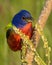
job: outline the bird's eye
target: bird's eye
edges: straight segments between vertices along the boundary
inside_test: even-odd
[[[22,19],[25,20],[25,17],[23,15]]]

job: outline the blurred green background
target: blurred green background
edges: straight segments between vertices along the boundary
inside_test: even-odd
[[[43,7],[45,3],[45,0],[0,0],[0,65],[21,65],[20,52],[19,51],[15,52],[11,51],[8,46],[6,40],[6,35],[5,37],[6,33],[6,32],[5,28],[9,22],[10,23],[12,20],[13,16],[21,10],[23,9],[27,10],[31,13],[35,20],[37,20]],[[45,36],[47,37],[49,43],[49,47],[50,45],[52,48],[52,13],[51,13],[48,19],[44,29]],[[44,53],[46,52],[44,52],[43,43],[41,39],[40,38],[40,42],[37,48],[37,50],[42,59],[45,61],[47,58],[46,58]],[[52,60],[52,51],[51,53],[51,62]],[[50,64],[52,65],[52,63]]]

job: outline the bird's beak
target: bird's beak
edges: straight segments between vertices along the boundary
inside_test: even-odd
[[[27,22],[32,22],[32,20],[28,20]]]
[[[33,17],[29,18],[33,21],[34,21],[34,18]]]
[[[26,19],[27,22],[33,22],[34,20],[32,16],[30,19]]]

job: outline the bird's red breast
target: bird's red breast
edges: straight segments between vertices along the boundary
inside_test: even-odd
[[[7,40],[9,47],[14,51],[21,50],[21,46],[22,48],[21,44],[22,40],[20,36],[21,35],[16,34],[15,32],[11,32]],[[29,36],[30,39],[32,35],[32,23],[30,23],[26,24],[23,28],[19,29],[26,35]]]
[[[29,36],[30,39],[32,35],[32,23],[30,21],[29,23],[25,25],[22,29],[22,31],[25,35]]]

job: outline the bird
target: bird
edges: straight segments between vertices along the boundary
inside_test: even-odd
[[[33,25],[32,27],[33,18],[30,12],[26,10],[22,10],[20,11],[16,14],[15,15],[12,20],[11,24],[13,25],[11,26],[17,26],[15,27],[22,31],[22,33],[23,33],[29,37],[30,40],[33,34]],[[19,34],[16,34],[12,27],[8,28],[10,29],[7,29],[6,33],[6,37],[8,45],[12,51],[16,51],[21,50],[22,46],[22,42],[23,42]]]

